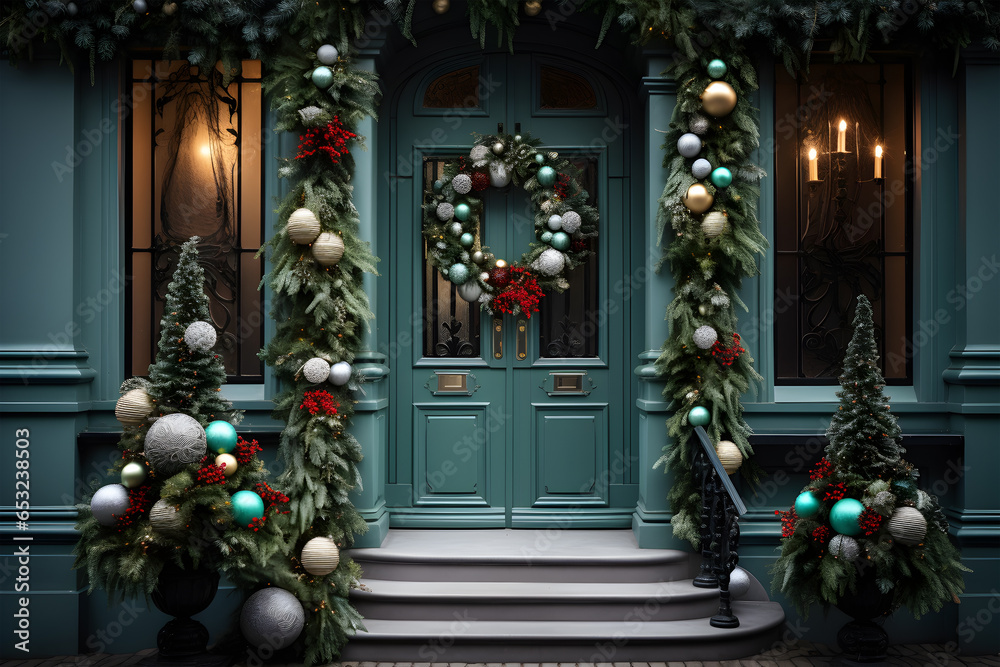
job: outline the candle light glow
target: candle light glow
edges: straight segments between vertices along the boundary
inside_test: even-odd
[[[846,121],[842,119],[839,124],[839,127],[837,139],[837,153],[846,153],[846,131],[847,125]]]
[[[883,166],[883,151],[881,145],[876,145],[875,151],[874,174],[874,179],[879,179],[883,178],[882,172]]]
[[[808,177],[809,181],[818,181],[818,169],[817,152],[815,148],[810,148],[808,152]]]

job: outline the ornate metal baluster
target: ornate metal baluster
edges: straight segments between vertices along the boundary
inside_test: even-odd
[[[702,448],[697,448],[694,465],[695,474],[701,479],[701,541],[702,561],[700,567],[700,572],[693,582],[694,586],[704,588],[716,588],[719,584],[714,568],[715,557],[712,547],[714,528],[714,512],[712,506],[715,493],[709,486],[715,473]]]
[[[715,571],[719,580],[720,594],[720,606],[718,614],[711,618],[710,625],[714,627],[725,628],[735,628],[739,626],[739,619],[732,613],[731,598],[729,588],[730,576],[739,560],[737,551],[740,531],[738,522],[739,518],[732,501],[722,488],[716,484],[716,493],[718,500],[718,518],[721,529],[717,534],[719,539],[717,546],[717,558]]]

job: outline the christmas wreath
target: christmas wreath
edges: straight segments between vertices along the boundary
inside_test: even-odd
[[[446,163],[442,176],[424,193],[423,234],[426,240],[428,262],[456,285],[459,296],[469,302],[477,302],[489,313],[530,314],[537,311],[545,288],[561,292],[569,288],[568,272],[583,263],[591,254],[591,241],[597,237],[598,212],[587,203],[588,193],[579,185],[569,160],[539,148],[541,142],[526,135],[499,134],[478,137],[468,156]],[[534,211],[535,241],[516,263],[511,264],[495,257],[481,241],[480,226],[483,204],[480,193],[491,187],[505,188],[512,182],[523,187],[530,197]]]

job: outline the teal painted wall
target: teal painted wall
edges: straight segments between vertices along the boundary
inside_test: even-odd
[[[58,618],[61,622],[32,625],[31,656],[16,653],[6,638],[0,646],[2,658],[67,654],[101,648],[118,653],[149,647],[163,618],[145,605],[106,605],[102,594],[86,596],[84,579],[71,570],[75,499],[103,473],[115,439],[79,435],[114,433],[113,405],[123,376],[122,217],[120,209],[118,124],[113,103],[120,83],[116,67],[99,68],[96,85],[49,60],[0,69],[0,251],[0,483],[0,616],[10,619],[18,599],[14,536],[30,538],[31,618]],[[993,207],[1000,133],[994,119],[1000,62],[996,55],[966,51],[954,78],[949,63],[920,62],[918,68],[919,153],[925,161],[918,180],[914,281],[915,379],[912,387],[892,387],[893,405],[906,434],[953,437],[910,441],[910,458],[921,466],[924,487],[940,493],[971,574],[961,603],[916,623],[899,613],[888,625],[893,640],[956,641],[956,648],[971,653],[1000,652],[997,616],[1000,584],[1000,503],[995,478],[1000,466],[1000,323],[1000,230]],[[772,511],[786,508],[803,481],[810,447],[767,436],[785,434],[808,436],[822,433],[835,407],[832,388],[773,388],[773,353],[766,319],[775,306],[770,258],[763,259],[761,277],[746,282],[742,295],[752,311],[741,320],[766,383],[746,403],[748,421],[760,436],[754,444],[771,478],[756,497],[744,489],[751,511],[743,522],[742,563],[765,582],[780,530]],[[640,498],[632,524],[645,547],[669,547],[669,509],[663,498],[669,478],[648,469],[660,452],[667,410],[648,367],[667,332],[662,317],[669,298],[669,276],[660,275],[645,285],[631,328],[645,350],[634,362],[640,396],[632,415],[640,460],[635,472]],[[366,361],[373,381],[355,428],[366,443],[365,490],[355,497],[373,529],[368,540],[378,544],[388,524],[384,489],[393,468],[385,443],[389,398],[382,381],[393,365],[382,354],[388,305],[384,281],[369,281],[378,315]],[[642,217],[650,228],[632,251],[655,252],[655,204],[662,185],[660,138],[675,100],[670,83],[656,77],[669,54],[647,53],[641,84],[644,132],[644,198],[633,203],[633,217]],[[356,182],[358,205],[378,253],[384,165],[377,145],[370,142],[370,160],[360,160]],[[17,429],[29,430],[32,481],[30,530],[18,531],[11,494]],[[272,435],[281,427],[267,413],[276,388],[270,374],[263,386],[226,389],[248,413],[244,430]],[[842,618],[815,614],[801,624],[789,609],[789,632],[829,642]],[[205,617],[220,632],[239,601],[222,593]],[[765,146],[772,120],[766,62],[758,96]],[[766,180],[759,213],[766,235],[773,237],[773,190]],[[295,139],[284,134],[266,145],[270,157],[287,152]],[[275,160],[267,160],[268,202],[279,193]],[[934,333],[925,333],[942,309],[947,319]],[[772,174],[769,152],[761,149],[758,160]],[[371,67],[376,67],[380,47],[370,46]],[[369,143],[377,134],[374,122],[367,124]]]

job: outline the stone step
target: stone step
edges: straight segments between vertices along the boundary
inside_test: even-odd
[[[713,628],[707,618],[658,621],[645,618],[640,607],[635,617],[622,622],[549,620],[481,620],[463,610],[454,609],[451,619],[398,620],[371,618],[364,620],[368,632],[360,632],[348,644],[341,658],[351,661],[444,662],[583,662],[715,660],[736,659],[761,652],[776,642],[785,614],[776,602],[742,601],[732,604],[741,626],[731,629]]]
[[[719,605],[719,590],[695,588],[689,580],[664,582],[626,583],[483,581],[463,582],[378,580],[366,578],[361,581],[364,589],[352,591],[352,601],[363,617],[382,620],[453,620],[456,610],[480,620],[513,621],[537,620],[590,621],[610,621],[625,622],[638,618],[648,621],[662,621],[707,617],[715,613]]]

